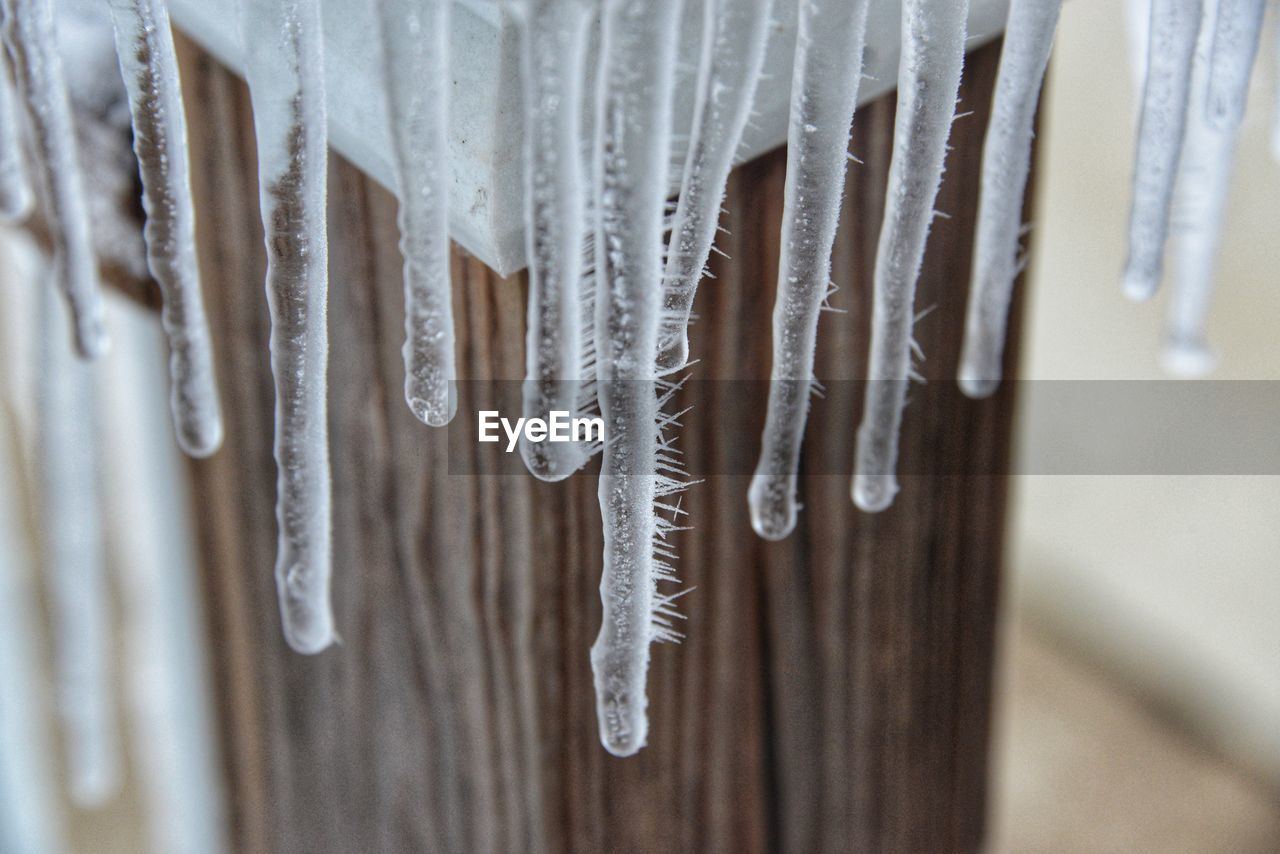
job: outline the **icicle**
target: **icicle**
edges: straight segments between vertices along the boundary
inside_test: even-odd
[[[661,372],[672,372],[686,365],[688,358],[688,324],[695,294],[714,242],[725,187],[742,134],[749,119],[763,63],[773,0],[705,0],[705,21],[694,117],[664,276],[664,303],[657,364]]]
[[[50,220],[50,235],[54,248],[57,280],[69,306],[75,334],[75,346],[83,358],[94,359],[104,354],[110,345],[103,324],[103,306],[75,142],[74,126],[65,86],[49,0],[2,0],[5,38],[15,69],[17,83],[33,128],[43,196]]]
[[[525,118],[524,127],[526,239],[529,262],[529,288],[526,349],[526,376],[522,389],[524,417],[546,419],[553,410],[580,416],[587,404],[583,396],[587,368],[588,332],[584,327],[582,281],[587,188],[581,155],[583,79],[590,5],[580,0],[526,0],[516,9],[522,26],[521,44]],[[528,469],[542,480],[555,481],[569,476],[588,460],[592,447],[583,443],[529,442],[522,437],[520,451]]]
[[[601,589],[603,624],[591,652],[601,741],[614,756],[632,755],[645,745],[648,728],[646,686],[651,641],[655,638],[654,615],[665,601],[655,593],[655,584],[670,572],[655,553],[655,538],[661,533],[653,503],[665,492],[661,471],[660,407],[655,390],[655,362],[661,298],[663,225],[670,144],[671,101],[681,0],[605,0],[594,176],[598,211],[596,328],[599,400],[606,431],[605,457],[598,483],[604,531],[604,562]]]
[[[1133,180],[1133,196],[1129,221],[1128,256],[1124,276],[1124,292],[1132,300],[1148,299],[1158,288],[1162,272],[1162,257],[1169,227],[1170,205],[1177,166],[1184,140],[1192,60],[1201,21],[1202,0],[1151,0],[1147,67],[1140,114]]]
[[[858,433],[852,494],[854,502],[864,511],[877,512],[889,507],[898,491],[896,471],[900,425],[911,373],[912,330],[915,291],[942,174],[964,57],[968,0],[904,0],[902,7],[902,50],[894,142],[884,217],[876,259],[869,367],[863,418]]]
[[[406,340],[404,347],[406,399],[415,416],[431,426],[443,426],[453,418],[458,403],[452,384],[456,377],[448,228],[448,136],[450,79],[449,74],[449,0],[374,0],[379,25],[392,145],[392,160],[400,204],[398,217],[404,261]]]
[[[1244,115],[1250,77],[1259,46],[1266,0],[1219,0],[1213,28],[1214,35],[1210,56],[1205,106],[1211,125],[1220,129],[1239,127]]]
[[[796,480],[812,382],[818,318],[829,288],[831,253],[840,214],[850,134],[862,72],[868,0],[804,0],[800,6],[788,136],[788,156],[777,294],[773,314],[773,360],[768,407],[760,455],[749,491],[751,522],[758,535],[771,540],[782,539],[794,529],[797,513]]]
[[[64,741],[70,791],[74,802],[87,807],[102,805],[116,792],[121,780],[111,661],[110,616],[111,612],[101,538],[94,407],[95,389],[91,368],[69,357],[69,345],[52,295],[45,290],[40,299],[42,339],[40,344],[39,443],[42,553],[53,628],[57,703]]]
[[[192,548],[194,534],[182,461],[170,440],[165,415],[164,368],[159,364],[165,347],[150,317],[129,305],[110,312],[113,329],[117,330],[117,346],[102,368],[98,381],[111,392],[100,397],[98,439],[103,449],[103,483],[112,499],[104,508],[105,532],[121,602],[126,708],[131,748],[131,780],[146,817],[148,848],[154,854],[211,854],[228,851],[222,819],[221,781],[213,727],[214,706],[207,685],[208,648],[200,606],[198,566]]]
[[[13,222],[24,219],[30,212],[33,206],[33,197],[24,166],[18,117],[15,108],[15,95],[7,64],[1,56],[0,59],[0,94],[0,221]]]
[[[960,389],[971,398],[988,397],[1000,381],[1009,305],[1015,280],[1022,267],[1019,259],[1023,201],[1029,169],[1036,109],[1061,7],[1061,0],[1012,0],[983,153],[982,184],[975,237],[973,267],[959,377]]]
[[[46,713],[39,651],[38,606],[28,542],[22,523],[26,516],[21,495],[16,494],[23,465],[15,418],[0,418],[0,469],[6,473],[0,480],[0,851],[16,854],[57,854],[68,850],[60,837],[56,794],[50,772],[55,753],[42,723]],[[12,292],[1,297],[5,312],[15,306]],[[5,251],[6,261],[12,261],[15,253]],[[14,402],[6,394],[4,403],[10,407]]]
[[[1216,360],[1205,339],[1205,327],[1214,285],[1233,168],[1241,114],[1235,113],[1235,120],[1223,121],[1213,108],[1214,78],[1219,72],[1210,58],[1222,44],[1215,32],[1232,0],[1208,0],[1205,6],[1207,23],[1199,38],[1190,91],[1187,133],[1174,196],[1174,231],[1171,249],[1171,281],[1162,364],[1171,375],[1198,378],[1211,371]]]
[[[276,512],[279,531],[276,576],[285,635],[290,647],[301,653],[318,653],[335,640],[330,600],[331,548],[330,478],[326,411],[327,331],[326,308],[327,287],[326,188],[327,138],[320,0],[244,0],[242,21],[246,47],[246,70],[251,94],[258,149],[260,201],[268,258],[267,291],[271,317],[271,361],[276,393],[274,452],[278,471]]]
[[[218,449],[224,434],[213,366],[212,347],[201,294],[195,246],[195,220],[188,173],[185,117],[176,57],[165,0],[109,0],[115,31],[117,53],[130,104],[133,128],[133,143],[141,174],[146,222],[144,231],[149,267],[163,294],[161,321],[169,341],[171,390],[170,405],[179,446],[192,457],[206,457]]]

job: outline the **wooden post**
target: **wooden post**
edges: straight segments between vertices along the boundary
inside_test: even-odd
[[[192,465],[234,842],[239,852],[819,852],[975,852],[983,834],[994,627],[1005,504],[1004,479],[970,474],[907,477],[895,507],[875,517],[856,511],[847,492],[860,396],[842,394],[814,406],[804,459],[847,461],[838,473],[802,477],[804,512],[796,534],[779,544],[760,541],[748,526],[745,474],[711,474],[684,498],[694,531],[679,535],[680,574],[696,591],[681,602],[689,621],[684,645],[656,647],[650,675],[650,745],[631,760],[612,759],[598,745],[588,651],[598,629],[601,540],[595,478],[588,472],[556,485],[524,477],[451,475],[470,464],[441,432],[414,421],[402,398],[402,295],[393,197],[336,157],[330,183],[330,420],[334,484],[335,607],[343,644],[313,658],[292,654],[282,641],[272,570],[275,544],[272,400],[252,129],[246,92],[240,81],[188,42],[181,45],[203,266],[227,420],[227,444],[216,457]],[[954,392],[984,129],[999,50],[995,43],[971,53],[961,91],[962,107],[938,207],[952,216],[933,228],[917,305],[937,309],[915,332],[937,390],[907,409],[902,456],[919,471],[1000,472],[1009,453],[1010,384],[991,400],[975,404]],[[725,252],[700,294],[692,345],[701,379],[767,379],[785,156],[778,151],[736,171],[727,202]],[[892,139],[893,96],[859,110],[852,149],[865,162],[853,166],[833,270],[844,314],[822,320],[817,373],[824,380],[855,380],[865,375],[871,276]],[[454,275],[460,374],[471,381],[523,377],[525,281],[501,278],[458,251]],[[681,444],[695,472],[750,472],[764,411],[746,436],[728,437],[716,413],[704,405],[686,416]]]

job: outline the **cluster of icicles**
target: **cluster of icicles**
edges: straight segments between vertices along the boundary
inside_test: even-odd
[[[693,122],[673,217],[668,202],[675,53],[683,0],[511,0],[503,4],[521,32],[529,301],[524,416],[598,412],[607,426],[603,444],[524,444],[527,468],[546,481],[566,478],[603,448],[599,495],[604,528],[603,625],[592,652],[602,742],[614,755],[634,754],[647,740],[646,683],[651,641],[677,640],[675,598],[657,585],[674,580],[669,537],[682,510],[672,496],[684,487],[672,442],[677,417],[663,411],[687,362],[689,312],[715,238],[725,184],[753,107],[774,0],[702,0],[706,12]],[[246,64],[257,134],[276,403],[278,585],[285,637],[298,652],[317,653],[336,639],[330,602],[330,483],[326,417],[326,109],[319,0],[242,0]],[[811,389],[818,318],[830,293],[830,265],[862,69],[868,0],[799,0],[781,256],[774,316],[772,381],[759,462],[749,493],[751,523],[767,539],[785,538],[796,525],[798,464]],[[866,511],[883,511],[895,499],[899,430],[912,370],[914,294],[942,175],[966,43],[967,0],[902,0],[902,42],[896,127],[885,212],[876,262],[868,391],[857,443],[852,499]],[[1126,291],[1143,298],[1157,285],[1179,162],[1208,222],[1220,213],[1233,134],[1239,123],[1264,0],[1151,0],[1149,68],[1142,108]],[[443,426],[457,409],[446,199],[450,8],[443,0],[374,1],[387,97],[404,261],[406,400],[420,421]],[[198,283],[180,85],[164,0],[110,0],[143,181],[149,263],[164,297],[163,324],[171,346],[172,406],[179,443],[193,456],[212,454],[223,436],[208,334]],[[998,383],[1011,291],[1020,269],[1021,212],[1037,101],[1060,10],[1060,0],[1012,0],[987,136],[969,305],[959,382],[971,397],[988,396]],[[107,344],[67,101],[53,39],[49,0],[3,0],[6,38],[32,129],[58,269],[80,354],[93,359]],[[5,83],[0,94],[0,211],[16,219],[30,206]],[[1205,305],[1202,291],[1186,296],[1179,344],[1198,347]],[[580,109],[588,66],[598,67],[594,115]],[[599,55],[588,56],[589,31],[600,21]],[[1186,266],[1209,262],[1211,241]]]

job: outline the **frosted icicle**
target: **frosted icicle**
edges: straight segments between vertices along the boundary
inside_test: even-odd
[[[982,183],[974,245],[974,257],[958,385],[967,396],[978,398],[989,396],[999,384],[1010,300],[1016,278],[1022,267],[1019,257],[1023,202],[1029,170],[1036,108],[1061,8],[1061,0],[1012,0],[983,153]]]
[[[452,384],[456,377],[454,327],[449,256],[448,203],[449,40],[450,0],[374,0],[379,26],[392,146],[392,162],[400,203],[398,217],[404,261],[406,340],[404,347],[406,401],[416,417],[431,426],[443,426],[453,418],[458,403]]]
[[[658,369],[668,373],[683,367],[688,361],[688,325],[695,294],[714,242],[726,183],[744,130],[749,119],[762,66],[771,19],[772,0],[705,0],[704,38],[697,83],[696,106],[668,254],[664,280],[664,302],[658,354]]]
[[[1162,272],[1162,257],[1169,227],[1170,207],[1176,171],[1184,140],[1192,60],[1201,21],[1202,0],[1151,0],[1147,66],[1140,113],[1133,182],[1133,194],[1129,220],[1128,253],[1124,275],[1124,292],[1132,300],[1148,299],[1158,288]]]
[[[195,246],[195,222],[188,170],[185,118],[177,63],[165,0],[109,0],[122,76],[128,93],[133,127],[133,142],[142,180],[148,265],[163,295],[161,319],[170,347],[170,405],[179,446],[192,457],[207,457],[219,448],[224,433],[214,372],[212,346],[201,293]]]
[[[56,278],[70,309],[76,348],[82,357],[94,360],[105,353],[109,345],[103,322],[104,311],[76,147],[74,128],[49,0],[2,0],[5,38],[14,66],[16,79],[33,131],[40,182],[50,219],[50,236],[54,247]]]
[[[1209,58],[1209,68],[1204,108],[1212,125],[1221,129],[1238,126],[1244,117],[1250,77],[1259,46],[1266,0],[1219,0],[1213,26],[1214,35]]]
[[[1216,359],[1205,338],[1205,326],[1215,282],[1218,257],[1234,165],[1239,122],[1220,123],[1209,108],[1212,73],[1209,57],[1217,44],[1211,17],[1200,35],[1190,91],[1187,134],[1174,196],[1174,231],[1171,246],[1171,283],[1162,360],[1165,369],[1176,376],[1195,377],[1209,373]],[[1214,0],[1205,3],[1207,16],[1214,12]],[[1229,5],[1226,1],[1216,4],[1219,11]]]
[[[590,5],[580,0],[526,0],[517,8],[522,26],[521,50],[525,116],[524,129],[526,240],[529,263],[529,287],[526,348],[526,375],[522,388],[524,417],[546,419],[552,410],[578,415],[584,408],[588,331],[584,329],[582,279],[588,185],[585,179],[581,153],[583,81]],[[555,481],[567,477],[584,465],[592,449],[584,443],[529,442],[522,435],[520,449],[528,470],[542,480]]]
[[[65,748],[70,792],[75,802],[88,808],[103,804],[116,792],[121,780],[121,759],[118,753],[118,733],[112,686],[110,623],[111,607],[103,555],[96,456],[94,375],[88,366],[71,358],[59,308],[47,289],[41,295],[40,389],[38,405],[41,506],[39,518],[43,559],[52,623],[57,706]]]
[[[889,508],[898,490],[896,471],[900,427],[911,373],[912,330],[915,292],[942,174],[964,57],[967,0],[904,0],[902,8],[902,47],[894,142],[883,223],[876,258],[869,366],[862,422],[858,430],[852,496],[858,507],[871,513]]]
[[[606,0],[603,19],[594,176],[598,211],[596,323],[598,394],[607,437],[598,491],[604,529],[604,564],[601,584],[602,626],[591,652],[600,736],[605,749],[617,756],[632,755],[645,745],[648,729],[646,684],[651,642],[655,637],[654,615],[664,604],[654,585],[670,571],[655,552],[659,526],[653,503],[664,494],[664,479],[654,471],[660,463],[659,406],[654,383],[661,295],[663,226],[670,145],[671,101],[681,0]]]
[[[276,392],[274,453],[277,466],[278,551],[275,570],[286,641],[299,653],[317,653],[335,641],[330,598],[331,550],[331,508],[326,396],[328,338],[326,312],[327,285],[326,192],[327,138],[320,0],[244,0],[242,11],[246,50],[246,70],[251,94],[258,149],[260,201],[268,258],[266,287],[271,318],[271,363]]]
[[[773,359],[768,407],[760,455],[748,494],[752,526],[759,536],[779,540],[793,531],[797,518],[796,480],[813,376],[818,318],[830,287],[830,258],[840,214],[850,135],[862,73],[868,0],[805,0],[800,4],[788,134],[788,155],[777,293],[773,314]]]
[[[0,56],[0,132],[0,221],[14,222],[25,218],[30,212],[33,205],[33,197],[24,166],[18,117],[15,108],[15,95],[6,62]]]

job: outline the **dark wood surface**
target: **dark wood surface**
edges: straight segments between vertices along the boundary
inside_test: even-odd
[[[335,608],[342,644],[314,658],[292,654],[282,640],[272,571],[275,544],[272,397],[252,130],[244,86],[188,42],[180,53],[188,106],[201,256],[227,419],[227,443],[218,456],[192,465],[234,844],[241,852],[798,852],[933,852],[977,850],[984,824],[994,629],[1005,505],[1004,479],[988,475],[907,476],[895,507],[877,517],[856,512],[847,490],[860,402],[846,393],[814,405],[805,460],[846,461],[802,479],[804,512],[796,534],[781,543],[764,543],[748,527],[745,474],[711,475],[684,496],[694,531],[679,535],[680,575],[697,589],[682,600],[687,640],[655,648],[650,677],[651,743],[635,759],[612,759],[598,745],[588,651],[598,629],[601,540],[595,478],[589,472],[557,485],[522,477],[461,475],[481,446],[455,442],[414,420],[402,398],[402,295],[393,198],[335,157],[330,183],[330,418],[334,488]],[[931,241],[917,305],[937,307],[915,332],[938,389],[907,409],[902,456],[919,470],[1002,471],[1010,443],[1010,390],[977,404],[946,388],[958,359],[983,129],[999,53],[993,44],[970,56],[953,146]],[[740,168],[733,177],[721,246],[734,260],[713,259],[715,278],[700,290],[692,339],[697,378],[766,379],[785,157],[780,151]],[[835,255],[836,313],[822,320],[817,375],[827,381],[864,375],[871,274],[890,154],[894,105],[890,97],[858,112],[845,214]],[[522,378],[525,282],[503,279],[458,251],[454,277],[460,373],[467,380]],[[681,443],[695,471],[750,472],[764,411],[739,436],[705,404],[687,415]]]

